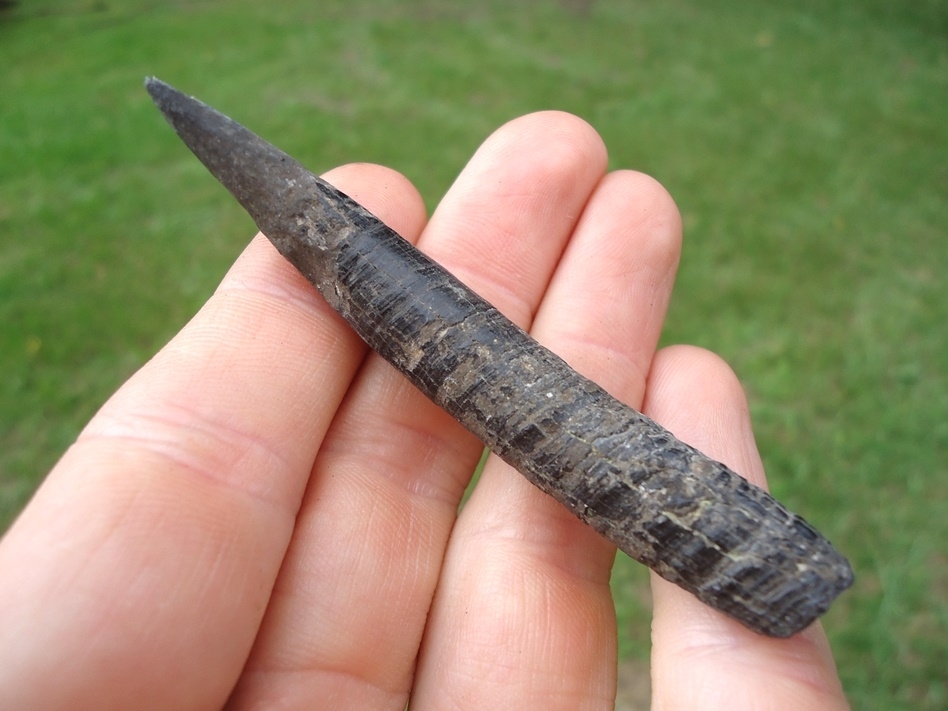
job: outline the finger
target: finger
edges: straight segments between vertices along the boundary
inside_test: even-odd
[[[244,252],[213,297],[187,327],[104,406],[56,467],[0,547],[0,687],[10,708],[208,708],[222,705],[247,656],[293,528],[294,518],[319,444],[365,349],[315,292],[266,242],[258,238]],[[354,166],[344,174],[366,202],[408,236],[418,232],[425,215],[417,192],[401,177],[373,166]]]
[[[419,709],[440,707],[541,709],[612,708],[615,696],[616,645],[614,612],[608,583],[614,548],[500,460],[492,457],[455,527],[425,638],[412,706]],[[679,251],[680,223],[676,208],[665,191],[649,177],[623,171],[606,176],[591,197],[543,301],[532,331],[538,339],[622,400],[638,405],[671,290]]]
[[[678,587],[653,575],[654,618],[652,628],[653,708],[689,708],[716,709],[757,708],[764,698],[768,709],[847,709],[825,636],[818,622],[788,640],[771,639],[752,632],[737,622],[708,607]],[[725,363],[711,353],[690,347],[674,347],[658,353],[649,376],[645,412],[681,438],[731,467],[757,485],[766,486],[763,467],[755,445],[746,402],[739,382]]]
[[[374,355],[367,360],[318,456],[297,529],[258,643],[233,701],[233,707],[304,706],[316,698],[333,708],[404,708],[410,690],[416,654],[459,501],[483,446]],[[499,129],[478,151],[439,206],[420,241],[421,248],[518,322],[528,324],[582,207],[605,168],[605,153],[600,139],[587,124],[563,113],[543,113],[520,118]]]

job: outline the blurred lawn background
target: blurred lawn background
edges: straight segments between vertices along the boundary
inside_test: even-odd
[[[414,180],[432,209],[479,143],[502,122],[532,110],[557,108],[577,113],[598,128],[610,149],[611,165],[649,171],[673,193],[685,218],[685,252],[664,342],[690,342],[716,350],[734,366],[748,391],[762,453],[775,494],[825,532],[853,560],[858,581],[824,619],[850,700],[860,709],[945,709],[948,660],[948,292],[948,4],[943,0],[799,0],[791,5],[748,0],[454,2],[450,0],[194,1],[25,0],[0,11],[0,528],[5,528],[96,407],[198,309],[253,233],[253,224],[171,133],[141,86],[152,73],[220,108],[319,171],[353,160],[390,164]],[[623,558],[614,573],[624,655],[647,656],[648,594],[644,570]]]

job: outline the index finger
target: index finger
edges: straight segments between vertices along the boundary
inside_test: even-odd
[[[366,348],[303,278],[261,237],[248,247],[214,295],[185,329],[106,403],[56,467],[0,546],[0,684],[6,700],[15,708],[187,708],[222,705],[247,656],[293,529],[295,516],[319,445]],[[425,220],[424,206],[413,186],[394,172],[374,166],[352,166],[329,177],[411,240],[417,237]]]

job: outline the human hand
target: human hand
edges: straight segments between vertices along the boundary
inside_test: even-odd
[[[615,694],[616,626],[609,585],[614,548],[494,457],[458,517],[458,504],[481,453],[481,445],[366,348],[294,269],[260,236],[245,251],[199,315],[103,407],[61,460],[0,546],[0,707],[37,709],[391,708],[490,708],[611,708]],[[349,165],[324,176],[385,220],[584,374],[759,485],[765,483],[740,385],[729,369],[712,354],[686,346],[655,351],[680,252],[680,221],[672,200],[654,180],[632,172],[606,173],[606,150],[590,126],[566,114],[542,112],[505,125],[481,147],[427,224],[421,198],[402,176],[374,165]],[[766,639],[711,610],[671,584],[653,578],[653,708],[846,708],[827,645],[818,623],[790,640]]]

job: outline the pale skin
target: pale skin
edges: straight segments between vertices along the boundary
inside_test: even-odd
[[[611,709],[615,702],[617,630],[609,584],[614,548],[494,457],[459,516],[457,507],[483,448],[366,347],[260,235],[244,251],[200,313],[106,403],[63,457],[0,545],[0,706],[33,709],[403,709],[410,698],[412,709]],[[441,263],[589,378],[757,484],[766,485],[741,387],[730,369],[714,355],[692,346],[656,349],[680,254],[681,228],[677,207],[659,184],[638,172],[606,172],[606,148],[591,126],[567,114],[546,111],[503,125],[476,153],[429,221],[417,191],[399,174],[376,165],[346,165],[324,176]],[[848,709],[819,623],[787,641],[764,638],[711,610],[671,584],[653,577],[652,672],[654,709]]]

